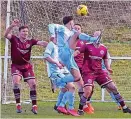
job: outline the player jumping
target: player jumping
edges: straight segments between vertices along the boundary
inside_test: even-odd
[[[79,69],[74,59],[73,53],[76,47],[77,39],[78,41],[77,37],[78,37],[82,40],[90,41],[90,40],[94,41],[98,41],[97,40],[100,34],[100,31],[96,32],[98,33],[98,36],[96,37],[92,37],[83,33],[80,33],[75,30],[73,30],[74,24],[73,17],[71,16],[67,16],[63,18],[63,24],[65,25],[53,24],[49,24],[49,32],[51,37],[51,41],[53,39],[57,39],[57,43],[56,43],[58,46],[59,56],[60,60],[67,68],[71,73],[72,74],[72,78],[70,78],[68,82],[70,81],[71,82],[77,82],[79,89],[79,93],[83,92],[83,81],[81,77],[81,75],[79,71]]]

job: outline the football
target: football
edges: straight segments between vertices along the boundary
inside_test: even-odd
[[[88,9],[86,5],[79,5],[77,8],[77,15],[83,16],[88,15]]]

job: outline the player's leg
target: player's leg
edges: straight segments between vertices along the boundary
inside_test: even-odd
[[[92,111],[90,112],[94,112],[94,109],[92,105],[91,104],[91,98],[93,94],[94,85],[93,85],[91,94],[90,95],[87,100],[86,105],[85,104],[84,108],[89,108],[87,109]],[[82,70],[83,69],[79,67],[79,69],[81,76],[83,75]],[[82,95],[84,93],[79,93],[77,94]]]
[[[88,110],[89,114],[95,113],[94,112],[94,108],[91,104],[91,98],[93,94],[94,90],[93,92],[94,88],[94,84],[92,87],[92,91],[90,95],[87,99],[86,105],[82,108],[88,108],[85,110]]]
[[[120,104],[115,98],[114,93],[109,90],[108,89],[107,87],[106,89],[107,91],[110,95],[113,101],[114,100],[118,106],[118,110],[121,110],[122,108]]]
[[[73,82],[71,82],[66,85],[66,86],[68,89],[67,95],[68,99],[68,108],[67,109],[68,113],[74,116],[79,116],[77,113],[77,112],[74,107],[75,93],[75,84],[74,86]]]
[[[123,109],[123,112],[126,113],[131,113],[131,111],[125,104],[124,100],[118,91],[115,84],[114,83],[109,76],[110,75],[108,75],[105,73],[101,74],[97,77],[97,80],[96,80],[99,85],[101,85],[102,89],[104,87],[114,94],[115,99],[118,101]]]
[[[75,68],[71,68],[71,71],[70,71],[72,75],[74,78],[74,82],[77,84],[79,97],[81,97],[82,96],[84,92],[83,91],[83,86],[84,84],[79,70]]]
[[[62,74],[57,74],[57,77],[55,77],[56,81],[56,85],[61,88],[64,87],[68,90],[64,93],[60,103],[57,109],[58,111],[63,113],[66,114],[68,113],[74,116],[80,116],[76,113],[78,112],[74,110],[74,97],[75,87],[73,83],[69,82],[70,79],[69,78],[71,74],[66,75]],[[68,109],[65,108],[65,106],[68,101]],[[53,74],[52,76],[54,77]]]
[[[75,81],[78,87],[78,92],[80,98],[82,94],[83,96],[83,87],[84,83],[80,72],[79,68],[76,63],[73,55],[71,55],[70,61],[69,70],[74,78],[74,83]]]
[[[53,73],[50,78],[52,81],[53,85],[54,85],[59,88],[60,88],[61,92],[60,90],[57,100],[57,103],[55,104],[54,109],[59,112],[66,114],[68,113],[65,107],[66,104],[68,100],[67,99],[66,93],[68,90],[67,86],[66,88],[67,83],[63,81],[62,80],[63,77],[65,77],[65,75],[61,73]]]
[[[37,114],[37,109],[38,111],[37,106],[37,96],[36,87],[36,83],[35,79],[30,79],[28,80],[27,81],[27,82],[30,88],[30,97],[32,101],[32,110],[31,111],[35,114]]]
[[[83,74],[84,88],[84,93],[81,97],[78,111],[78,114],[83,115],[84,113],[84,111],[89,114],[89,113],[93,113],[94,112],[89,112],[89,109],[88,111],[86,107],[83,112],[83,108],[86,104],[86,102],[92,91],[92,88],[94,80],[94,76],[91,74]]]
[[[66,88],[61,88],[58,95],[56,104],[55,104],[54,108],[57,112],[57,108],[60,104],[66,91],[69,89]]]
[[[21,74],[20,70],[18,70],[16,66],[12,64],[11,67],[12,78],[13,86],[13,90],[16,102],[16,111],[17,113],[21,113],[22,112],[20,100],[20,81],[22,77],[22,72]]]
[[[128,108],[125,103],[124,100],[118,91],[116,85],[115,86],[114,82],[112,82],[104,86],[107,88],[109,89],[107,90],[109,90],[113,93],[115,98],[120,104],[122,108],[124,113],[131,113],[131,109]]]
[[[32,101],[32,110],[31,111],[35,114],[37,114],[37,109],[38,111],[37,106],[37,98],[36,85],[36,80],[34,75],[34,71],[33,70],[32,65],[28,65],[30,66],[26,69],[27,70],[23,72],[24,81],[28,83],[30,90],[30,97]]]

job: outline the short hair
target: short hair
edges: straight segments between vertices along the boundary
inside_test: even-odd
[[[78,23],[73,25],[77,25],[81,27],[82,27],[82,25]]]
[[[20,32],[21,30],[27,28],[28,29],[30,28],[26,25],[22,26],[20,26],[19,29]]]
[[[73,21],[73,16],[65,16],[63,19],[63,24],[65,25],[71,21],[72,19]]]

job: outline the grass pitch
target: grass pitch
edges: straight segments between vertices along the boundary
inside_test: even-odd
[[[55,102],[38,102],[38,113],[39,114],[35,115],[30,111],[31,109],[31,104],[23,104],[22,107],[23,112],[19,114],[18,115],[15,111],[15,104],[1,105],[1,117],[4,118],[77,118],[75,117],[70,115],[66,115],[60,114],[53,110],[53,105],[54,107]],[[131,114],[126,114],[121,111],[122,110],[117,110],[117,107],[115,103],[105,102],[93,102],[92,105],[93,105],[95,109],[95,113],[90,115],[88,114],[84,114],[83,116],[77,117],[80,118],[131,118]],[[76,110],[78,107],[78,102],[75,102]],[[131,107],[131,103],[127,103],[129,104],[127,105]]]

